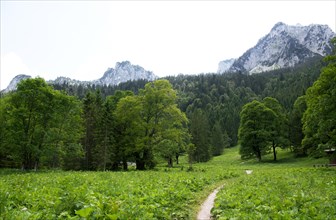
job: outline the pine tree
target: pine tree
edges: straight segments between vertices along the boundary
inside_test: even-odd
[[[298,156],[304,156],[307,154],[302,147],[302,141],[304,137],[303,130],[303,126],[302,121],[303,115],[307,108],[305,97],[306,96],[301,96],[295,101],[293,109],[290,115],[290,140],[293,147],[294,153]]]
[[[224,149],[225,145],[224,138],[221,127],[218,121],[217,121],[214,126],[212,130],[212,138],[211,136],[212,142],[212,152],[213,156],[218,156],[222,154]]]
[[[201,109],[196,109],[193,113],[190,120],[190,132],[192,137],[191,140],[195,147],[194,151],[194,155],[193,157],[196,162],[205,162],[211,159],[212,156],[210,140],[209,135],[209,127],[208,120],[206,116]]]

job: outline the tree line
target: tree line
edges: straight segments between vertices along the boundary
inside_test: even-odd
[[[114,86],[84,85],[49,85],[41,78],[22,81],[16,91],[2,96],[0,110],[0,167],[22,167],[26,169],[33,169],[38,167],[91,170],[108,170],[127,169],[130,162],[135,162],[137,169],[153,168],[160,158],[166,160],[168,166],[173,166],[173,162],[177,162],[181,154],[188,154],[190,161],[203,162],[223,153],[224,149],[237,144],[240,131],[243,106],[255,100],[261,107],[272,108],[273,115],[275,123],[285,127],[280,131],[273,131],[269,134],[274,137],[272,147],[274,154],[277,147],[290,146],[298,153],[302,152],[308,154],[306,148],[302,148],[301,142],[303,135],[301,120],[306,106],[305,98],[300,98],[319,76],[320,69],[327,64],[319,58],[314,58],[294,68],[283,69],[254,75],[247,75],[239,73],[217,74],[181,75],[151,82],[145,80],[131,81]],[[276,139],[279,133],[283,134],[282,140]]]
[[[200,114],[200,110],[205,119],[202,123],[209,128],[204,130],[205,144],[196,144],[198,148],[207,148],[207,150],[198,150],[204,152],[204,156],[198,156],[198,158],[211,158],[213,150],[210,144],[214,142],[213,131],[220,130],[224,141],[224,145],[235,146],[238,142],[238,131],[240,120],[240,112],[245,104],[255,99],[261,100],[266,97],[272,97],[277,99],[284,108],[287,114],[293,111],[293,106],[296,99],[304,94],[308,87],[310,87],[318,77],[321,69],[325,64],[320,57],[314,57],[306,62],[291,68],[286,68],[258,74],[250,75],[239,73],[216,74],[182,75],[165,77],[172,85],[177,94],[177,103],[182,112],[185,112],[189,121],[191,127],[192,123],[193,114]],[[54,85],[55,89],[63,90],[70,94],[78,97],[82,99],[88,91],[100,90],[104,99],[107,95],[112,95],[119,90],[129,90],[136,94],[148,82],[145,80],[129,81],[115,86],[99,85],[89,86],[77,85]]]
[[[42,78],[24,80],[19,83],[16,91],[6,95],[1,98],[0,113],[0,150],[1,166],[10,167],[22,167],[22,169],[36,169],[41,164],[48,164],[48,167],[55,168],[61,165],[65,168],[75,167],[83,152],[81,147],[80,140],[83,131],[80,102],[75,97],[69,96],[59,91],[53,90]]]
[[[303,96],[298,97],[294,103],[292,111],[286,113],[285,109],[275,98],[267,97],[262,100],[254,100],[244,105],[240,114],[239,141],[240,145],[240,155],[244,158],[256,157],[260,161],[263,155],[273,152],[274,160],[276,160],[276,147],[287,148],[291,148],[297,156],[306,156],[321,157],[326,156],[325,150],[335,149],[336,139],[336,55],[336,50],[330,55],[323,60],[327,65],[321,69],[321,73],[319,77],[312,86],[308,88]],[[331,42],[336,46],[336,38]],[[336,154],[334,152],[331,156],[336,158]]]
[[[188,120],[183,112],[176,106],[177,93],[167,80],[158,80],[146,84],[144,89],[140,90],[138,96],[130,91],[116,91],[114,95],[108,96],[104,99],[99,89],[95,92],[88,92],[82,101],[63,92],[55,90],[41,78],[23,80],[19,83],[16,91],[1,97],[0,154],[1,166],[14,167],[22,167],[22,169],[37,169],[38,167],[95,170],[117,170],[120,166],[127,171],[129,162],[134,162],[137,169],[142,170],[148,168],[152,168],[156,165],[158,158],[164,158],[169,166],[173,166],[173,160],[190,145],[190,137],[188,131]]]

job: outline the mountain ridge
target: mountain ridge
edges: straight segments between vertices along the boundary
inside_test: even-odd
[[[282,22],[279,22],[274,25],[269,33],[259,39],[256,45],[249,49],[238,58],[227,59],[219,62],[217,73],[220,74],[230,72],[241,72],[247,74],[253,74],[283,68],[291,67],[304,62],[308,59],[317,56],[324,56],[331,53],[332,47],[330,41],[336,34],[326,25],[312,24],[307,26],[297,25],[288,25]],[[152,71],[149,71],[138,65],[134,65],[129,61],[116,62],[115,68],[107,68],[102,77],[98,79],[90,81],[82,81],[61,76],[53,80],[49,80],[48,83],[53,84],[62,84],[66,83],[72,85],[77,84],[90,85],[88,84],[105,85],[116,85],[131,80],[145,79],[149,81],[152,81],[158,78]],[[31,76],[23,75],[16,75],[12,80],[7,88],[1,92],[8,92],[14,90],[19,81]]]
[[[234,72],[243,72],[248,74],[252,74],[281,68],[292,67],[295,65],[303,62],[309,58],[316,56],[324,56],[331,53],[332,47],[330,41],[336,34],[326,25],[312,24],[307,26],[297,25],[288,25],[282,22],[278,22],[273,27],[270,32],[263,37],[259,39],[256,45],[248,50],[241,56],[234,61],[231,66],[224,71],[220,71],[220,67],[223,62],[227,62],[227,60],[222,61],[219,63],[219,67],[217,73]]]
[[[145,70],[144,68],[138,65],[134,65],[129,61],[124,61],[115,63],[115,68],[107,68],[102,77],[98,79],[89,81],[84,81],[73,79],[66,77],[62,76],[58,77],[54,80],[48,80],[47,82],[50,84],[60,84],[58,85],[67,84],[74,85],[78,84],[87,85],[117,85],[123,82],[134,80],[145,79],[149,81],[152,81],[158,78],[152,71]],[[22,74],[14,77],[11,81],[9,85],[2,92],[6,93],[15,90],[19,82],[24,79],[31,78],[31,76]]]
[[[20,74],[18,75],[17,75],[11,80],[9,84],[4,90],[0,91],[1,92],[6,93],[11,91],[16,90],[17,86],[18,83],[22,80],[27,79],[32,77],[30,75]]]

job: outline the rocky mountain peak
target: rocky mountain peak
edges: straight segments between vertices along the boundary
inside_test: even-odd
[[[117,62],[115,66],[115,69],[123,68],[127,68],[132,66],[131,62],[129,61],[123,61],[121,62]]]
[[[311,24],[307,26],[297,25],[288,25],[282,22],[277,22],[273,27],[269,33],[258,41],[256,45],[245,52],[242,56],[235,60],[231,66],[226,72],[243,72],[251,74],[282,68],[290,67],[303,62],[312,57],[317,56],[324,56],[330,53],[332,50],[330,43],[331,39],[336,36],[334,32],[326,25]]]
[[[73,85],[77,84],[87,85],[91,84],[102,85],[117,85],[120,83],[125,82],[131,80],[146,79],[144,80],[152,81],[158,78],[153,72],[145,70],[144,68],[138,65],[132,65],[130,61],[124,61],[122,62],[117,62],[115,65],[115,69],[111,68],[107,68],[102,77],[96,80],[90,81],[82,81],[71,79],[68,77],[58,77],[54,80],[49,80],[48,83],[53,84],[66,84]],[[27,78],[31,78],[31,76],[23,75],[15,76],[9,85],[3,92],[8,92],[16,89],[17,84],[23,79]]]
[[[223,73],[228,71],[236,59],[232,58],[230,59],[224,60],[219,62],[218,67],[217,73]]]
[[[22,74],[15,76],[11,81],[7,87],[7,88],[2,91],[2,92],[6,93],[11,91],[16,90],[17,86],[18,83],[22,80],[26,79],[31,78],[31,76]]]
[[[127,61],[122,61],[124,62],[117,62],[115,66],[115,69],[111,68],[108,68],[105,72],[102,78],[99,79],[94,81],[93,83],[97,84],[108,85],[116,85],[122,82],[125,82],[131,80],[145,79],[151,81],[156,79],[158,77],[153,74],[153,72],[145,70],[144,68],[138,65],[132,65],[131,62]]]
[[[287,25],[286,24],[282,22],[279,22],[275,24],[271,30],[271,32],[274,31],[283,29],[287,27]]]

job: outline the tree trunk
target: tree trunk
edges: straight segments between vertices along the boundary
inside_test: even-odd
[[[136,162],[136,169],[139,170],[145,170],[145,165],[144,161],[140,159],[141,160],[137,159]]]
[[[145,162],[143,158],[141,158],[139,153],[137,153],[135,154],[136,170],[145,170]]]
[[[168,167],[171,167],[169,168],[173,167],[173,161],[171,157],[169,157],[168,160]]]
[[[261,160],[261,154],[260,150],[256,150],[258,151],[256,152],[257,154],[257,158],[259,163]]]
[[[56,153],[53,153],[53,155],[52,159],[53,157],[52,162],[52,168],[55,169],[56,167],[57,161],[57,157]],[[57,144],[56,147],[57,149]]]
[[[126,159],[123,159],[123,170],[126,171],[128,170],[128,166],[127,161]]]
[[[35,164],[32,158],[32,154],[28,152],[25,149],[24,155],[24,159],[22,165],[23,170],[29,170],[33,169]]]
[[[273,151],[274,161],[278,160],[277,159],[276,153],[276,149],[274,141],[273,140],[272,145]]]
[[[119,163],[117,162],[113,162],[112,165],[112,170],[117,171],[119,167]]]
[[[176,157],[176,164],[179,164],[179,154],[177,152]]]
[[[105,128],[104,143],[104,156],[103,160],[104,158],[103,165],[103,171],[106,171],[107,157],[107,153],[108,155],[107,150],[107,141],[108,137],[106,136],[108,135],[107,132],[107,127],[105,124]]]
[[[38,161],[35,161],[34,168],[35,173],[36,172],[38,168]]]

